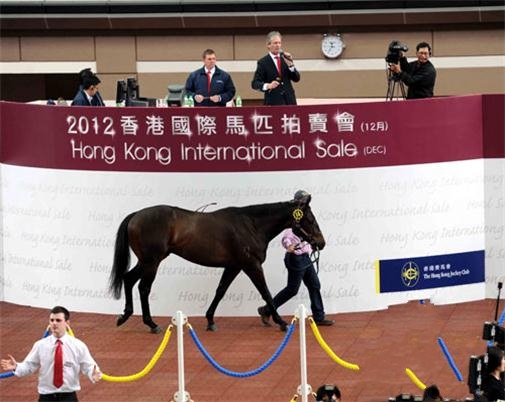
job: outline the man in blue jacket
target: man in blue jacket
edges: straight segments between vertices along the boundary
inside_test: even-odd
[[[80,91],[81,92],[83,88],[83,84],[85,79],[92,76],[96,76],[96,74],[92,72],[91,68],[87,68],[80,71],[78,77],[79,75],[79,87],[78,92],[76,93],[76,97]],[[103,100],[99,91],[97,91],[93,98],[91,102],[91,106],[105,106],[105,104]]]
[[[186,94],[191,96],[194,100],[195,106],[226,106],[226,103],[233,99],[235,92],[235,87],[231,77],[228,73],[216,66],[216,55],[213,49],[206,49],[203,53],[203,60],[204,66],[190,74],[186,82],[185,87]]]
[[[76,95],[72,103],[72,106],[94,106],[93,100],[98,91],[98,86],[101,82],[96,75],[92,75],[94,76],[89,76],[83,79],[83,83],[82,88]]]

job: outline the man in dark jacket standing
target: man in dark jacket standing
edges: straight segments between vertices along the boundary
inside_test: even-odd
[[[398,64],[391,64],[390,68],[392,72],[398,75],[402,82],[408,86],[407,99],[417,99],[433,97],[436,77],[436,71],[434,66],[429,60],[431,53],[431,48],[429,44],[425,42],[421,42],[416,47],[417,60],[409,63],[403,52],[400,53],[400,59]]]
[[[270,53],[258,60],[256,70],[251,85],[254,90],[262,91],[264,94],[264,105],[297,105],[296,97],[292,82],[300,82],[300,74],[295,67],[292,55],[282,51],[282,38],[280,32],[274,31],[267,34],[267,47]]]
[[[196,106],[226,106],[226,103],[233,99],[235,92],[235,87],[231,77],[227,72],[217,67],[216,62],[216,55],[213,49],[206,49],[203,53],[203,60],[204,66],[193,72],[189,76],[185,85],[185,90],[186,94],[192,97]]]

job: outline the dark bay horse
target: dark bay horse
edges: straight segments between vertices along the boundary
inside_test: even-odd
[[[251,280],[273,313],[272,318],[284,331],[287,325],[278,314],[272,304],[272,297],[265,280],[262,265],[266,257],[267,247],[270,241],[286,228],[292,227],[294,232],[312,245],[315,250],[322,250],[326,243],[309,205],[312,198],[308,195],[299,200],[242,207],[230,207],[211,212],[195,212],[171,206],[161,205],[146,208],[128,215],[119,226],[116,239],[113,265],[110,277],[110,289],[116,299],[120,298],[123,281],[125,289],[125,306],[123,314],[117,320],[118,326],[126,322],[133,312],[132,288],[140,278],[139,289],[142,311],[143,321],[155,334],[161,330],[152,319],[148,299],[159,265],[168,255],[172,253],[194,263],[210,267],[225,267],[213,299],[206,313],[208,323],[207,330],[215,330],[214,314],[219,303],[232,282],[242,269]],[[128,271],[130,263],[130,253],[129,246],[138,258],[138,262],[133,269]]]

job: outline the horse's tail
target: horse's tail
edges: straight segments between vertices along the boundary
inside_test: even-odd
[[[118,229],[116,238],[113,264],[109,280],[109,288],[115,299],[119,299],[121,295],[121,291],[123,282],[123,276],[128,269],[130,264],[130,255],[128,233],[128,224],[131,219],[137,212],[134,212],[125,217]]]

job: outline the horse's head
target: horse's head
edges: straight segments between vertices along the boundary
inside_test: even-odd
[[[308,242],[309,242],[314,250],[322,250],[325,246],[325,240],[317,221],[310,208],[311,195],[303,190],[300,190],[295,193],[295,198],[291,201],[294,207],[292,213],[293,220],[292,227],[293,232],[299,237]]]

